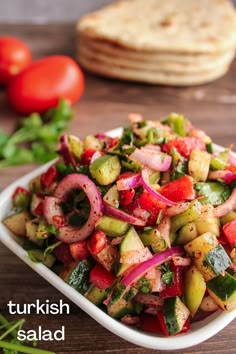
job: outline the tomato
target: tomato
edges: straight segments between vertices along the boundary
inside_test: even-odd
[[[171,262],[170,265],[171,269],[173,273],[173,277],[172,284],[170,285],[165,284],[165,288],[160,292],[160,296],[163,298],[168,298],[176,296],[182,296],[184,289],[184,267],[180,266],[175,266],[173,262]]]
[[[32,60],[32,56],[30,51],[26,44],[17,38],[4,36],[5,37],[0,37],[0,84],[7,84],[11,78],[23,70],[28,67]]]
[[[194,149],[198,149],[202,151],[206,151],[206,147],[204,142],[198,138],[194,137],[186,137],[182,138],[178,138],[173,140],[168,141],[167,143],[163,145],[163,151],[169,153],[173,147],[176,148],[179,153],[186,158],[189,158],[192,150]]]
[[[83,165],[88,164],[90,164],[93,154],[97,151],[93,149],[87,149],[82,153],[81,158],[81,162]]]
[[[87,248],[87,241],[83,240],[85,241],[79,241],[70,245],[70,250],[71,254],[75,261],[76,260],[82,260],[87,258],[91,255],[90,254]]]
[[[142,313],[140,316],[140,325],[141,329],[145,330],[146,331],[156,332],[160,332],[160,324],[157,319],[156,316],[146,313]]]
[[[137,197],[132,206],[133,210],[137,208],[140,208],[149,212],[151,214],[150,215],[146,223],[146,226],[151,226],[156,224],[157,217],[160,211],[165,209],[166,205],[150,195],[147,191],[142,192],[139,197]]]
[[[127,206],[131,204],[134,198],[135,194],[135,190],[133,189],[128,189],[130,190],[125,190],[119,191],[120,202],[120,206],[123,207]]]
[[[160,188],[158,191],[164,196],[172,201],[177,202],[187,200],[191,200],[195,198],[195,194],[192,178],[186,175],[181,177],[180,178],[168,183]]]
[[[82,95],[84,88],[84,79],[82,71],[75,61],[69,57],[65,56],[50,56],[37,61],[32,64],[28,68],[11,80],[7,89],[7,95],[10,103],[15,110],[23,114],[29,114],[33,112],[37,112],[42,113],[51,108],[56,106],[60,98],[65,98],[72,104],[76,102]]]
[[[107,245],[108,242],[106,234],[102,231],[100,230],[96,230],[92,235],[88,242],[88,249],[92,255],[96,255],[102,251]]]
[[[55,256],[59,261],[63,263],[65,267],[69,266],[69,265],[73,260],[71,254],[70,249],[68,245],[68,244],[63,243],[61,244],[55,248],[53,252]]]
[[[54,165],[50,167],[49,168],[49,169],[41,175],[41,182],[44,187],[49,187],[53,184],[52,183],[56,181],[59,176],[59,174],[55,166]]]
[[[30,192],[24,188],[19,186],[19,187],[16,188],[12,196],[12,200],[13,199],[19,194],[22,193],[28,195],[30,195]]]
[[[116,276],[104,268],[99,264],[96,264],[94,268],[90,271],[89,281],[95,286],[100,289],[105,289],[111,286],[114,281],[116,280]]]
[[[223,226],[223,230],[224,234],[228,241],[231,247],[234,247],[236,242],[236,220],[232,220]]]

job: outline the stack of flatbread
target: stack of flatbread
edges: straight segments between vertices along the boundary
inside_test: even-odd
[[[84,16],[77,24],[78,39],[77,56],[81,65],[88,70],[97,74],[119,79],[144,82],[156,84],[183,86],[203,84],[219,78],[226,73],[235,55],[236,37],[236,14],[234,6],[227,0],[122,0],[111,4],[98,11]]]

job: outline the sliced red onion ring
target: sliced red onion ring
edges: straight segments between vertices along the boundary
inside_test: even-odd
[[[216,171],[211,171],[208,176],[208,179],[215,180],[220,179],[224,180],[227,184],[229,184],[234,180],[236,179],[236,174],[229,170],[218,170]]]
[[[102,214],[102,202],[101,195],[95,184],[85,175],[81,174],[74,174],[67,175],[59,184],[54,193],[53,199],[46,198],[45,215],[46,220],[50,223],[58,227],[57,223],[55,223],[55,215],[61,216],[62,212],[58,203],[66,199],[66,198],[71,191],[77,189],[82,189],[85,193],[90,203],[91,208],[89,217],[86,223],[80,228],[68,225],[63,226],[59,228],[59,234],[57,238],[65,243],[72,243],[84,240],[89,236],[94,229],[96,223]]]
[[[59,207],[59,203],[62,201],[58,198],[50,196],[46,197],[45,196],[44,205],[44,211],[43,213],[46,220],[48,224],[52,224],[59,228],[62,226],[62,223],[63,222],[59,221],[64,219],[64,223],[65,221],[64,215],[60,206]]]
[[[134,188],[135,188],[141,185],[141,175],[138,173],[134,173],[128,177],[123,178],[119,179],[116,183],[117,184],[117,188],[119,191],[124,190],[128,190]]]
[[[63,160],[66,164],[71,164],[75,169],[76,165],[76,162],[69,148],[68,136],[64,134],[60,138],[60,155],[62,156]]]
[[[109,215],[107,216],[112,216],[120,220],[127,222],[132,225],[141,226],[145,226],[146,222],[133,216],[133,215],[128,214],[121,210],[114,207],[110,205],[104,201],[103,204],[103,210],[104,214]]]
[[[172,259],[173,256],[181,256],[184,252],[182,247],[178,246],[175,246],[171,248],[157,254],[156,254],[150,259],[141,263],[134,268],[121,280],[120,284],[124,284],[126,287],[126,291],[131,286],[146,273],[153,267],[159,266],[161,264]]]
[[[188,209],[188,208],[190,204],[190,202],[180,202],[176,204],[176,205],[169,208],[165,210],[165,216],[167,216],[171,217],[179,214],[183,212]]]
[[[145,189],[154,197],[158,200],[170,206],[175,206],[177,203],[170,200],[162,195],[157,191],[156,191],[150,183],[149,180],[149,171],[147,168],[143,168],[141,174],[141,182],[144,188]]]
[[[128,157],[131,159],[142,164],[143,165],[148,167],[156,171],[166,171],[170,168],[172,157],[164,153],[156,151],[152,151],[147,149],[142,150],[136,148],[135,151]]]
[[[220,217],[225,215],[232,210],[236,209],[236,188],[234,188],[229,198],[222,204],[218,206],[214,209],[214,213],[215,217]]]
[[[160,152],[160,150],[161,150],[159,145],[149,144],[144,145],[146,146],[141,147],[141,150],[143,151],[147,150],[146,151]]]

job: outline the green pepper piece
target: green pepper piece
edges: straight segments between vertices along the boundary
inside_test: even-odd
[[[199,195],[201,195],[205,196],[204,201],[204,203],[209,204],[209,203],[213,205],[214,206],[219,205],[223,203],[227,200],[230,195],[230,189],[225,185],[219,182],[199,182],[195,184],[195,188],[197,191]]]

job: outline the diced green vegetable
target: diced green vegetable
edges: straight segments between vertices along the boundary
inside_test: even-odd
[[[175,113],[171,113],[170,115],[163,120],[163,123],[168,124],[176,134],[182,137],[184,137],[186,136],[186,132],[185,128],[186,120],[185,120],[183,115],[180,115]]]
[[[165,299],[163,309],[164,320],[166,325],[166,328],[169,335],[173,335],[181,331],[185,323],[189,316],[189,311],[188,309],[180,299],[179,297],[173,297]]]
[[[139,233],[140,238],[144,245],[147,246],[151,246],[154,253],[157,253],[166,249],[167,247],[167,245],[165,241],[161,236],[159,231],[155,228],[151,228],[147,230],[146,230],[143,232]]]
[[[216,275],[218,275],[227,269],[231,263],[231,261],[228,255],[225,250],[221,244],[219,244],[206,254],[204,262],[206,263],[206,266],[211,268],[215,274]]]
[[[100,289],[92,285],[85,294],[84,294],[87,299],[91,301],[91,302],[97,306],[101,305],[103,301],[107,298],[107,290],[105,289]]]
[[[185,275],[185,279],[184,298],[185,304],[190,311],[191,316],[193,317],[197,311],[200,305],[205,293],[206,288],[206,284],[202,275],[200,271],[193,265],[186,271]]]
[[[198,182],[197,184],[196,182],[195,188],[199,195],[205,196],[204,201],[204,203],[211,204],[214,206],[224,203],[227,200],[230,195],[230,189],[225,185],[219,182],[205,182],[207,183],[202,182]]]
[[[18,212],[7,217],[2,221],[3,223],[14,235],[19,236],[25,236],[26,234],[26,222],[30,220],[32,218],[31,217],[30,213],[26,210],[21,210],[23,211]]]
[[[102,199],[110,205],[117,208],[119,207],[119,193],[116,185],[113,185],[107,192]]]
[[[96,228],[103,231],[107,235],[111,237],[116,237],[124,235],[128,230],[130,227],[130,225],[126,222],[119,220],[109,216],[103,215],[100,219],[98,223]]]
[[[220,218],[221,225],[222,223],[223,225],[226,224],[231,221],[236,220],[236,212],[232,210],[232,211],[229,212],[225,215],[221,217]]]
[[[216,170],[224,170],[226,166],[229,154],[229,150],[227,148],[226,150],[219,153],[218,155],[212,156],[210,165],[211,169]]]
[[[89,272],[91,267],[87,260],[83,260],[77,264],[75,264],[63,278],[65,281],[79,292],[83,294],[88,290],[89,286]]]
[[[99,184],[104,185],[108,185],[116,181],[120,173],[121,167],[118,157],[105,154],[106,155],[104,155],[97,159],[91,164],[90,165],[89,169],[92,176]]]
[[[32,249],[27,251],[29,256],[32,261],[38,263],[36,262],[41,262],[46,266],[49,268],[51,268],[55,262],[56,260],[55,256],[51,254],[44,254],[44,252],[42,250],[38,249]]]
[[[214,208],[211,204],[207,204],[202,206],[202,210],[201,214],[195,221],[196,226],[198,235],[200,235],[204,233],[209,231],[210,232],[218,237],[220,235],[219,220],[219,219],[214,216]]]
[[[177,244],[184,245],[189,242],[196,238],[198,235],[196,224],[195,221],[189,223],[185,225],[179,230],[176,242]]]
[[[40,247],[42,247],[44,242],[43,239],[38,239],[36,235],[38,227],[38,221],[37,221],[34,219],[26,222],[25,227],[26,225],[26,236],[29,240],[35,244]]]
[[[200,202],[196,200],[193,200],[190,204],[187,210],[171,218],[171,229],[173,233],[185,225],[193,221],[198,218],[201,213],[201,210],[202,206]]]
[[[90,149],[94,150],[101,151],[103,146],[102,145],[101,141],[93,135],[87,135],[84,140],[83,143],[84,150]]]
[[[224,275],[225,276],[219,275],[213,279],[207,282],[207,288],[210,295],[218,305],[219,306],[224,310],[230,311],[231,310],[235,308],[236,304],[236,279],[227,272],[225,272]]]
[[[190,155],[190,157],[188,165],[188,169],[189,175],[193,177],[195,181],[200,181],[204,182],[208,179],[207,178],[209,172],[211,156],[208,152],[204,151],[200,151],[199,149],[193,149]]]

